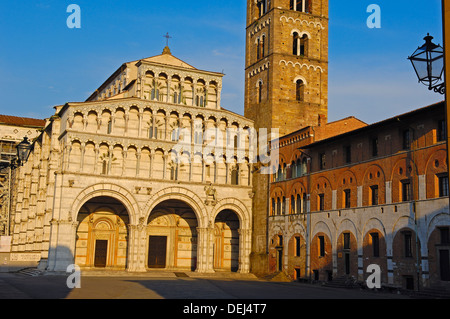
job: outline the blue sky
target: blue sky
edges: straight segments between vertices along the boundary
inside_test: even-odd
[[[173,55],[200,69],[225,73],[222,96],[222,106],[243,115],[244,105],[244,72],[246,0],[216,1],[199,0],[190,2],[177,0],[167,1],[141,0],[120,1],[112,0],[30,0],[12,1],[0,0],[0,114],[42,118],[53,115],[53,106],[71,102],[83,101],[123,63],[160,54],[165,44],[164,34],[169,32],[172,37],[170,47]],[[423,38],[428,32],[435,37],[435,42],[442,44],[441,1],[397,0],[350,0],[344,1],[330,0],[329,67],[329,121],[349,116],[354,116],[370,124],[442,100],[442,96],[428,91],[423,85],[419,85],[407,57],[423,42]],[[69,29],[66,24],[68,5],[74,3],[81,7],[81,29]],[[366,11],[369,4],[378,4],[381,9],[381,29],[369,29],[365,23],[370,14]]]

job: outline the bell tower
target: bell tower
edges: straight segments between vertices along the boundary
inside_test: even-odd
[[[285,135],[306,126],[316,126],[327,121],[328,87],[328,0],[248,0],[247,7],[246,50],[245,116],[255,121],[255,128],[279,128],[280,135]]]
[[[280,136],[291,133],[308,126],[317,126],[326,123],[328,112],[328,0],[247,0],[246,47],[245,70],[245,106],[244,113],[246,117],[252,119],[257,130],[277,128]],[[254,172],[253,177],[253,228],[251,264],[253,273],[264,274],[268,272],[268,241],[267,234],[269,198],[268,192],[270,175]]]

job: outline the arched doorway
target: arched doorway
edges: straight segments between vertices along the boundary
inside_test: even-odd
[[[171,199],[159,203],[152,211],[148,219],[147,226],[147,235],[148,245],[146,266],[150,269],[176,269],[194,271],[197,266],[197,232],[198,222],[194,210],[187,204],[180,200],[175,200]]]
[[[213,266],[215,271],[231,271],[236,272],[239,268],[239,226],[240,228],[239,220],[235,212],[227,209],[222,211],[216,216],[214,228],[214,262]]]
[[[126,268],[127,264],[128,246],[128,237],[127,226],[129,223],[129,215],[124,205],[116,199],[105,196],[99,196],[91,199],[84,204],[79,211],[77,219],[79,223],[76,235],[75,264],[83,268],[104,268],[121,270]]]

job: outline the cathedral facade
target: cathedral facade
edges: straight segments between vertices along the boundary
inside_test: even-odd
[[[249,258],[251,246],[252,212],[252,164],[249,158],[249,136],[245,134],[253,127],[252,121],[221,108],[220,101],[222,74],[199,70],[174,57],[166,46],[162,55],[124,64],[85,102],[67,104],[55,107],[56,111],[34,143],[34,148],[26,165],[22,167],[18,181],[17,205],[12,236],[12,252],[37,252],[41,253],[40,266],[50,271],[65,271],[68,265],[75,263],[83,269],[102,268],[143,272],[154,268],[187,270],[200,272],[233,271],[248,273],[250,269]]]

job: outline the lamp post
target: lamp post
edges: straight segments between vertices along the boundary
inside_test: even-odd
[[[442,79],[444,72],[444,50],[442,46],[432,43],[433,37],[428,34],[424,39],[425,43],[421,46],[408,58],[411,62],[418,78],[419,82],[427,85],[429,90],[434,90],[436,93],[445,94],[445,83]]]
[[[11,161],[6,163],[1,161],[0,165],[0,169],[8,168],[15,169],[20,166],[23,166],[26,161],[27,161],[31,151],[32,146],[27,137],[23,137],[25,138],[16,146],[16,157],[11,160]]]

